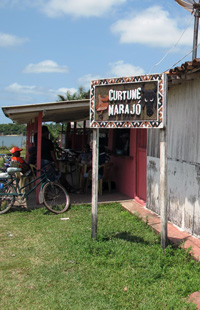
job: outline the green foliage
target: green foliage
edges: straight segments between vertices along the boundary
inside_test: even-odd
[[[2,133],[4,135],[26,135],[26,125],[22,124],[15,124],[11,123],[9,124],[0,124],[0,133]]]
[[[164,252],[161,248],[159,236],[153,233],[151,228],[135,216],[131,215],[117,203],[99,205],[98,212],[98,233],[97,240],[91,240],[91,205],[74,206],[66,213],[62,215],[54,215],[49,213],[44,209],[35,209],[30,212],[14,211],[1,216],[0,227],[1,249],[0,288],[1,292],[0,307],[5,310],[24,309],[41,310],[45,309],[82,310],[124,310],[141,309],[145,310],[170,309],[196,309],[186,302],[188,294],[200,290],[200,264],[192,260],[188,252],[180,248],[174,248],[170,245]]]
[[[22,135],[26,136],[26,125],[18,124],[0,124],[0,133],[3,135]],[[53,141],[54,141],[58,138],[60,133],[63,130],[61,129],[65,129],[66,125],[67,124],[62,125],[61,123],[50,123],[46,124],[48,127]]]
[[[50,133],[51,139],[54,143],[57,140],[62,130],[62,128],[63,128],[61,123],[50,123],[45,125],[49,126],[48,127]]]
[[[81,87],[83,86],[79,87],[78,91],[72,94],[68,91],[67,90],[66,96],[60,95],[58,95],[58,101],[76,100],[83,99],[89,99],[90,91],[85,91],[83,87]]]

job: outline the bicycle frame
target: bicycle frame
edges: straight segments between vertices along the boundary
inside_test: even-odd
[[[47,177],[47,176],[44,170],[36,170],[44,173],[41,174],[41,175],[35,178],[26,184],[24,186],[20,187],[20,182],[15,173],[13,176],[12,174],[11,179],[0,179],[0,182],[4,182],[10,185],[13,185],[16,191],[15,193],[7,193],[8,196],[13,196],[17,197],[18,196],[23,197],[27,199],[30,193],[33,192],[41,183],[41,190],[45,184],[50,181]],[[29,186],[29,185],[34,183],[38,180],[40,180],[40,181],[36,183],[33,187],[26,192],[23,192],[23,190]],[[5,193],[0,193],[0,196],[3,196],[4,194]],[[16,185],[13,183],[16,182]]]

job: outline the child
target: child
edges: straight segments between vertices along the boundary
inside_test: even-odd
[[[17,147],[13,147],[10,151],[13,156],[11,157],[11,161],[14,162],[20,163],[19,164],[19,168],[23,169],[22,170],[22,173],[25,175],[29,175],[31,173],[31,169],[29,165],[30,164],[28,164],[24,161],[22,157],[20,157],[20,153],[22,150]]]

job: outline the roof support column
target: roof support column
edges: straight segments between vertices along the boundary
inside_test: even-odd
[[[28,124],[27,122],[26,135],[26,161],[28,158],[28,150],[30,146],[31,136],[31,122],[29,122]]]
[[[39,112],[38,115],[38,122],[37,139],[37,170],[40,169],[41,169],[41,148],[42,132],[42,112]],[[36,189],[36,201],[38,205],[39,203],[39,194],[40,190],[39,185]],[[40,175],[40,171],[37,171],[37,177],[41,176]],[[40,180],[36,181],[39,182],[39,181]]]
[[[78,123],[74,122],[74,126],[73,135],[72,145],[72,149],[75,149],[76,133],[76,130],[77,124]]]
[[[87,142],[86,137],[86,121],[84,121],[83,124],[83,134],[82,145],[82,149],[83,147]]]

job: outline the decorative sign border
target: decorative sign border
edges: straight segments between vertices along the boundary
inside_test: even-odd
[[[159,128],[159,129],[164,127],[164,100],[164,74],[156,74],[152,75],[148,75],[117,78],[94,80],[91,81],[90,99],[90,127],[93,128]],[[134,84],[136,88],[142,84],[143,85],[149,84],[153,82],[157,85],[157,108],[156,106],[157,113],[156,118],[154,114],[155,119],[151,119],[151,117],[145,117],[147,118],[142,120],[138,119],[130,120],[125,119],[115,120],[104,120],[100,118],[97,120],[97,114],[99,114],[96,107],[98,102],[95,102],[95,97],[97,90],[106,86],[108,89],[109,85],[113,88],[113,85],[122,86],[122,90],[124,84]],[[140,103],[141,100],[137,101]],[[110,103],[108,101],[107,105]],[[108,105],[107,108],[108,111]]]

